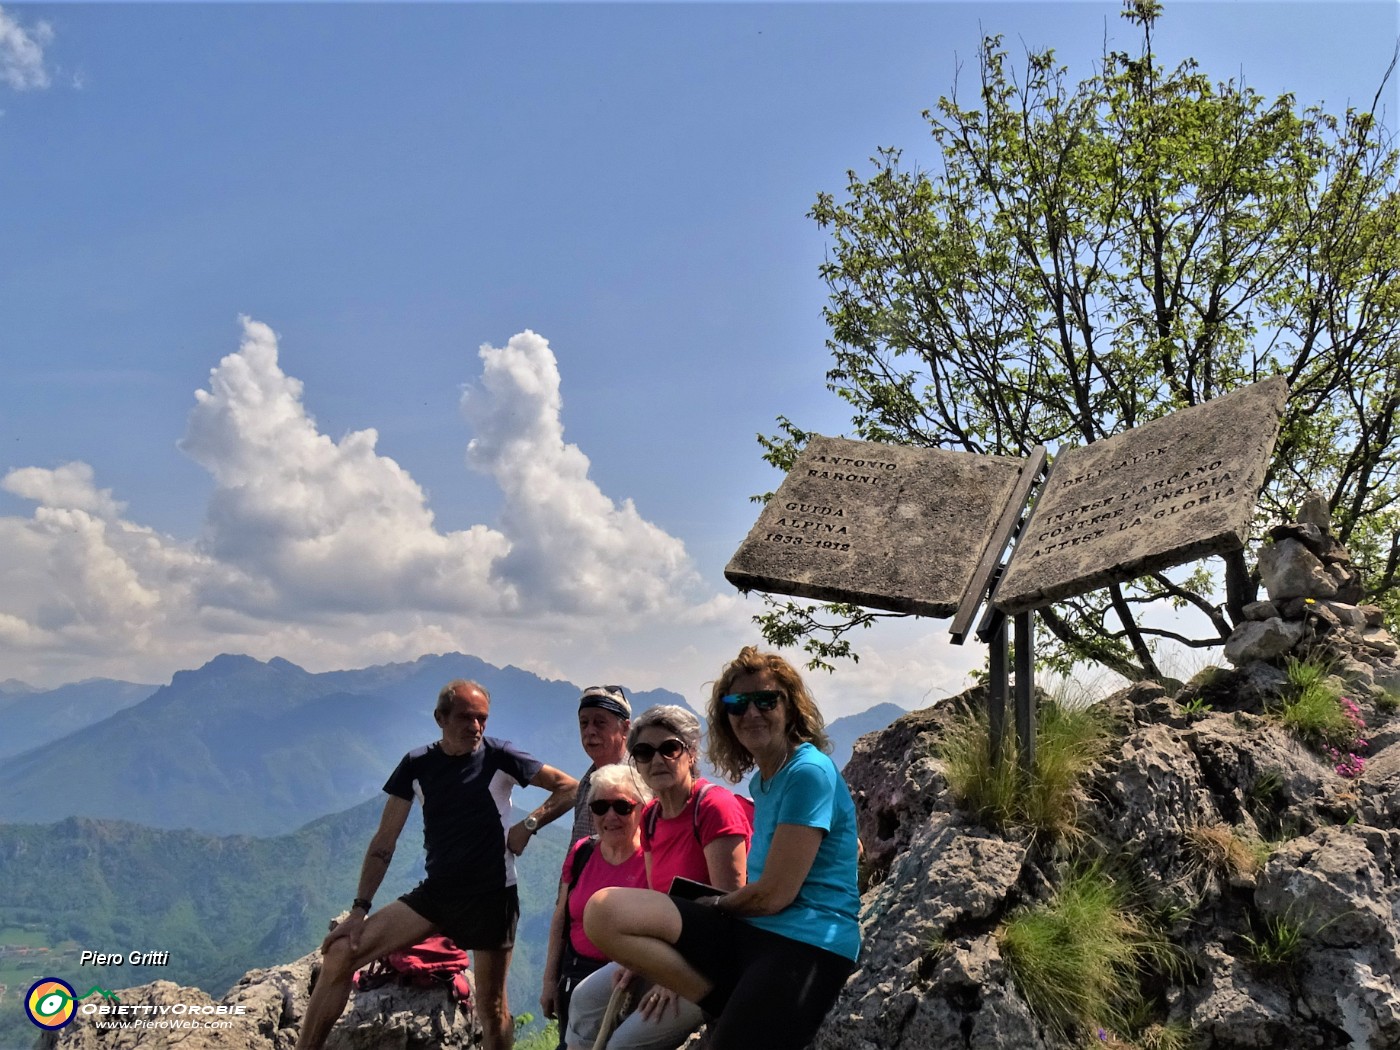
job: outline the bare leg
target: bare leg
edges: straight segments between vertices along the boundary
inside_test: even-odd
[[[506,979],[512,952],[511,948],[493,950],[477,949],[472,951],[472,961],[476,978],[476,1010],[482,1024],[484,1050],[512,1050],[514,1043],[514,1025],[507,998]]]
[[[584,913],[584,926],[589,939],[610,958],[693,1002],[700,1002],[714,986],[687,962],[673,946],[681,932],[680,914],[668,896],[655,891],[612,887],[598,891],[589,898]]]
[[[369,917],[365,922],[358,949],[352,953],[348,939],[338,938],[326,948],[321,970],[301,1024],[296,1050],[319,1050],[346,1006],[354,971],[383,954],[417,943],[437,930],[434,925],[400,901],[394,901]]]

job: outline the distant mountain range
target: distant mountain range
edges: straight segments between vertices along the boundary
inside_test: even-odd
[[[11,713],[54,709],[62,714],[32,723],[29,739],[49,738],[0,762],[0,823],[49,823],[73,817],[120,820],[158,828],[186,828],[215,835],[276,835],[289,833],[311,821],[380,796],[384,779],[404,752],[439,736],[431,714],[439,688],[454,677],[479,680],[493,695],[488,734],[510,740],[545,761],[575,774],[588,764],[578,742],[576,716],[579,685],[544,679],[515,667],[499,668],[467,654],[447,654],[358,670],[311,673],[281,658],[264,662],[245,656],[221,655],[197,670],[178,672],[164,688],[103,681],[0,698],[0,726]],[[843,765],[857,736],[885,725],[903,711],[889,703],[829,725],[836,762]],[[636,712],[657,703],[686,703],[684,698],[665,689],[630,694]]]
[[[197,670],[180,672],[143,700],[0,763],[0,821],[46,823],[74,816],[124,820],[160,828],[188,828],[214,834],[283,835],[310,821],[380,795],[383,781],[404,752],[439,737],[431,714],[439,688],[454,678],[472,678],[484,684],[494,697],[488,733],[508,739],[563,769],[586,763],[577,740],[576,707],[580,689],[571,683],[545,680],[514,667],[498,668],[468,655],[450,654],[360,670],[312,674],[283,659],[262,662],[245,656],[221,655]],[[636,696],[639,704],[681,701],[677,694],[656,690]]]
[[[0,761],[54,740],[109,716],[119,710],[146,698],[155,691],[156,686],[101,679],[92,679],[49,690],[39,690],[13,680],[0,683]]]

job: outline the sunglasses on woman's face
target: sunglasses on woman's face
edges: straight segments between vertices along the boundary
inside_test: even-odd
[[[751,703],[761,712],[773,711],[783,697],[783,692],[775,690],[764,690],[749,693],[731,694],[722,697],[721,701],[727,714],[736,717],[743,717]]]
[[[607,813],[610,808],[620,816],[630,815],[636,807],[637,803],[629,800],[621,799],[596,799],[589,803],[589,808],[594,815],[601,816]]]
[[[655,755],[659,752],[666,760],[673,760],[686,750],[683,742],[678,739],[670,738],[655,746],[641,742],[632,748],[631,757],[639,764],[646,764],[651,762]]]

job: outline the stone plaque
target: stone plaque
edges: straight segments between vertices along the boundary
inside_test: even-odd
[[[1087,446],[1064,450],[1058,455],[996,593],[995,606],[1011,615],[1116,582],[1245,546],[1255,503],[1274,447],[1288,391],[1285,379],[1277,376]]]
[[[724,576],[737,587],[940,617],[951,616],[957,609],[981,555],[1018,480],[1023,461],[1013,458],[813,436],[727,567]]]

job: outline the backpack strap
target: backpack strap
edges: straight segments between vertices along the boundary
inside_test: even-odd
[[[571,893],[578,881],[583,870],[597,845],[598,840],[597,836],[591,836],[576,848],[572,859],[568,889]]]
[[[700,832],[700,805],[705,795],[714,785],[708,782],[701,787],[696,796],[692,815],[693,817],[693,833],[697,843],[701,843]]]
[[[644,826],[646,837],[650,840],[654,840],[661,809],[659,800],[654,800],[648,807],[645,814],[645,821]]]
[[[700,830],[700,802],[714,784],[708,782],[701,786],[695,797],[692,813],[693,823],[693,833],[697,843],[701,843]],[[648,810],[646,815],[645,828],[647,838],[654,841],[656,830],[661,814],[661,803],[657,801]]]

